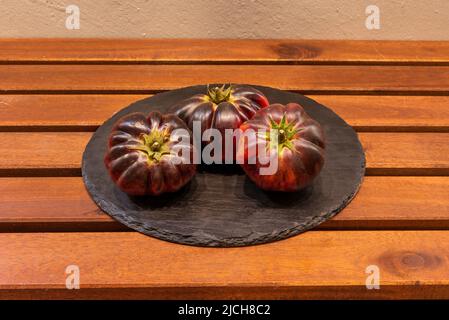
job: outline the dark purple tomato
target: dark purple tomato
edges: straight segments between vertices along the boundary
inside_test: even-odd
[[[323,167],[325,155],[325,141],[323,131],[319,123],[310,117],[299,104],[290,103],[286,105],[274,104],[257,112],[255,116],[241,126],[242,131],[259,132],[255,139],[249,139],[243,133],[240,139],[238,147],[238,158],[242,159],[242,167],[251,180],[262,189],[274,191],[297,191],[311,184]],[[276,169],[270,174],[262,174],[261,167],[268,167],[267,160],[271,154],[272,163],[277,163]],[[277,135],[270,134],[274,129]],[[265,158],[265,164],[260,160]]]
[[[196,172],[196,166],[193,162],[194,147],[191,143],[191,133],[184,122],[174,114],[163,115],[158,112],[152,112],[147,116],[142,113],[131,113],[118,120],[114,126],[109,137],[108,147],[104,162],[112,179],[121,190],[131,195],[158,195],[165,192],[173,192],[178,190],[190,181]]]
[[[264,94],[258,90],[249,86],[239,85],[231,85],[226,88],[224,85],[221,87],[208,88],[206,93],[197,94],[181,102],[173,107],[171,111],[184,120],[190,129],[194,131],[194,122],[201,126],[201,137],[205,130],[211,128],[217,129],[221,132],[222,139],[221,143],[224,150],[225,138],[225,129],[232,129],[234,130],[240,127],[242,123],[252,118],[257,111],[269,105],[268,101]],[[204,146],[214,139],[209,139],[206,136],[203,143]],[[235,153],[234,147],[233,158]]]

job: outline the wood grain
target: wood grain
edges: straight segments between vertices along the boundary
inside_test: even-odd
[[[418,132],[429,131],[434,132],[438,131],[445,132],[449,132],[449,97],[443,96],[376,96],[318,95],[310,97],[335,111],[340,116],[359,132],[370,131],[381,131],[385,132],[400,131]]]
[[[79,175],[82,152],[91,135],[90,133],[0,133],[0,150],[5,156],[0,159],[0,172],[7,175],[9,171],[17,170],[16,174],[24,173],[26,175],[36,170],[42,170],[42,174],[46,175],[48,173],[59,175]]]
[[[449,42],[270,40],[188,40],[0,39],[0,133],[0,177],[0,189],[0,298],[247,298],[397,298],[449,298],[448,267],[449,231],[404,231],[404,229],[449,229],[449,179],[443,175],[449,175]],[[89,197],[79,176],[81,155],[91,133],[74,131],[92,131],[113,113],[130,103],[151,93],[194,84],[231,81],[266,85],[315,95],[314,99],[333,109],[358,131],[367,155],[367,175],[358,195],[346,209],[314,231],[280,242],[246,248],[212,249],[176,245],[131,232],[98,210]],[[65,268],[71,264],[79,265],[81,272],[81,290],[65,290]],[[365,290],[366,267],[373,264],[379,266],[381,274],[381,290]],[[358,228],[370,231],[341,231]],[[26,131],[66,131],[60,133]]]
[[[72,95],[38,95],[0,95],[0,130],[5,131],[34,131],[38,130],[47,131],[93,131],[116,112],[134,102],[149,97],[147,95]]]
[[[146,98],[148,95],[79,95],[75,94],[57,95],[17,95],[0,95],[0,131],[93,131],[116,112],[135,101]],[[384,96],[312,95],[311,98],[331,108],[358,131],[395,131],[422,132],[429,131],[449,132],[449,96]]]
[[[52,93],[65,92],[78,93],[82,92],[99,93],[109,92],[124,93],[148,93],[205,83],[243,83],[263,85],[281,89],[299,91],[303,93],[389,93],[439,94],[447,95],[449,88],[449,66],[353,66],[259,65],[72,65],[1,65],[0,93]]]
[[[449,43],[441,41],[396,41],[308,40],[268,39],[264,40],[196,39],[119,39],[1,39],[0,44],[0,61],[7,62],[32,62],[36,63],[55,62],[77,63],[84,62],[107,63],[237,63],[301,63],[316,64],[337,63],[341,64],[348,63],[360,64],[364,63],[377,64],[381,63],[404,64],[449,64]]]
[[[0,178],[0,232],[7,232],[89,231],[131,231],[111,218],[106,214],[99,210],[86,191],[81,178],[77,177],[30,177],[24,178],[17,177],[13,178]],[[353,201],[340,213],[332,219],[319,226],[318,229],[449,229],[449,179],[442,177],[380,177],[370,176],[365,179],[359,192]]]
[[[28,133],[20,132],[1,132],[0,137],[0,153],[8,156],[0,158],[0,175],[15,175],[19,174],[30,175],[79,175],[82,152],[92,133],[80,132],[32,132]],[[367,161],[367,173],[378,175],[449,175],[449,133],[360,133],[359,136],[364,147]]]
[[[442,133],[362,133],[359,136],[365,151],[367,166],[367,174],[390,175],[400,174],[403,175],[413,174],[418,175],[433,174],[438,175],[445,175],[449,174],[449,134]]]
[[[114,291],[120,290],[121,298],[297,298],[347,298],[351,297],[376,298],[416,298],[449,297],[449,231],[312,231],[296,237],[265,245],[223,249],[183,246],[154,239],[134,232],[116,233],[0,233],[0,298],[20,297],[47,298],[93,298],[100,288],[103,298],[117,297]],[[66,268],[70,265],[78,265],[80,272],[80,290],[65,290]],[[380,273],[380,290],[366,290],[366,268],[371,265],[378,266]]]

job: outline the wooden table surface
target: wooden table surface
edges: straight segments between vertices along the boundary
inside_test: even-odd
[[[292,298],[297,299],[320,298],[449,298],[449,42],[249,40],[28,40],[0,40],[0,298]],[[359,193],[350,205],[334,218],[312,231],[279,242],[243,248],[202,248],[173,244],[139,234],[119,224],[98,209],[85,191],[80,172],[81,155],[92,132],[112,114],[132,102],[155,93],[184,86],[214,82],[259,84],[303,93],[333,109],[357,130],[366,153],[367,161],[366,178]],[[66,268],[76,264],[80,270],[80,290],[66,290]],[[368,290],[365,285],[369,265],[377,265],[380,272],[380,290]]]

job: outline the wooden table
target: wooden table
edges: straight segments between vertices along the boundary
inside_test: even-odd
[[[424,42],[244,40],[0,40],[0,298],[374,298],[449,298],[449,42]],[[190,85],[216,82],[252,83],[301,92],[332,108],[358,131],[367,156],[367,175],[359,194],[344,211],[315,230],[286,240],[264,245],[225,249],[192,247],[165,242],[130,231],[99,210],[86,193],[80,175],[81,154],[92,132],[113,113],[132,102],[157,92]],[[76,264],[80,270],[80,290],[66,290],[66,268]],[[377,265],[380,271],[380,290],[368,290],[365,285],[368,265]]]

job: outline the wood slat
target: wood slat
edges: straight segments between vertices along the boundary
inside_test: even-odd
[[[449,231],[313,231],[289,239],[265,245],[223,249],[186,246],[160,241],[134,232],[116,233],[0,233],[0,298],[91,298],[95,297],[110,298],[240,298],[368,298],[449,298]],[[65,290],[66,276],[65,269],[70,265],[78,265],[80,272],[80,290]],[[378,266],[380,273],[380,290],[367,290],[365,286],[367,275],[366,268],[372,265]]]
[[[93,95],[0,95],[0,131],[93,131],[107,119],[116,112],[135,101],[146,98],[148,95]],[[358,96],[336,95],[312,95],[311,98],[331,108],[358,131],[412,131],[416,132],[431,131],[449,132],[449,96]]]
[[[402,175],[424,175],[428,174],[443,175],[449,174],[449,134],[445,133],[361,133],[359,136],[365,151],[368,174],[389,175],[401,174]]]
[[[0,173],[6,175],[10,174],[14,175],[17,174],[32,175],[36,170],[40,171],[42,175],[79,175],[81,162],[82,153],[92,133],[0,133],[0,152],[7,156],[0,157]]]
[[[338,66],[240,65],[2,65],[0,69],[0,92],[6,93],[61,92],[77,93],[82,92],[103,92],[130,93],[143,92],[148,93],[204,83],[243,83],[264,85],[282,89],[300,91],[304,93],[403,93],[448,95],[449,89],[449,66]]]
[[[438,131],[445,132],[449,132],[449,97],[445,96],[349,96],[327,95],[310,96],[310,97],[335,111],[340,116],[358,131],[413,131],[417,132],[430,131],[434,132]]]
[[[59,133],[47,132],[2,132],[0,136],[0,153],[8,156],[0,157],[0,174],[5,175],[35,174],[68,175],[79,175],[82,153],[92,133],[80,132],[63,132]],[[444,175],[449,174],[449,134],[445,133],[360,133],[359,136],[364,147],[367,161],[367,174],[385,175]]]
[[[14,178],[0,178],[0,232],[59,231],[113,231],[131,230],[118,223],[100,210],[91,199],[86,190],[80,177],[28,177],[24,178],[16,177]],[[318,229],[386,229],[390,228],[401,229],[449,229],[449,178],[443,177],[373,177],[369,176],[365,179],[359,192],[353,201],[340,213],[332,219],[319,226]]]
[[[289,40],[285,39],[275,40],[251,40],[209,39],[205,40],[191,39],[119,39],[1,39],[0,44],[0,61],[7,62],[70,62],[74,63],[85,62],[122,62],[131,63],[135,62],[156,63],[308,63],[312,64],[339,63],[358,63],[449,64],[449,43],[441,41],[363,41],[340,40],[336,41],[328,40]]]
[[[94,94],[88,95],[35,95],[0,95],[0,130],[5,131],[55,130],[64,131],[93,131],[116,112],[134,102],[148,97],[150,95],[98,95]]]

